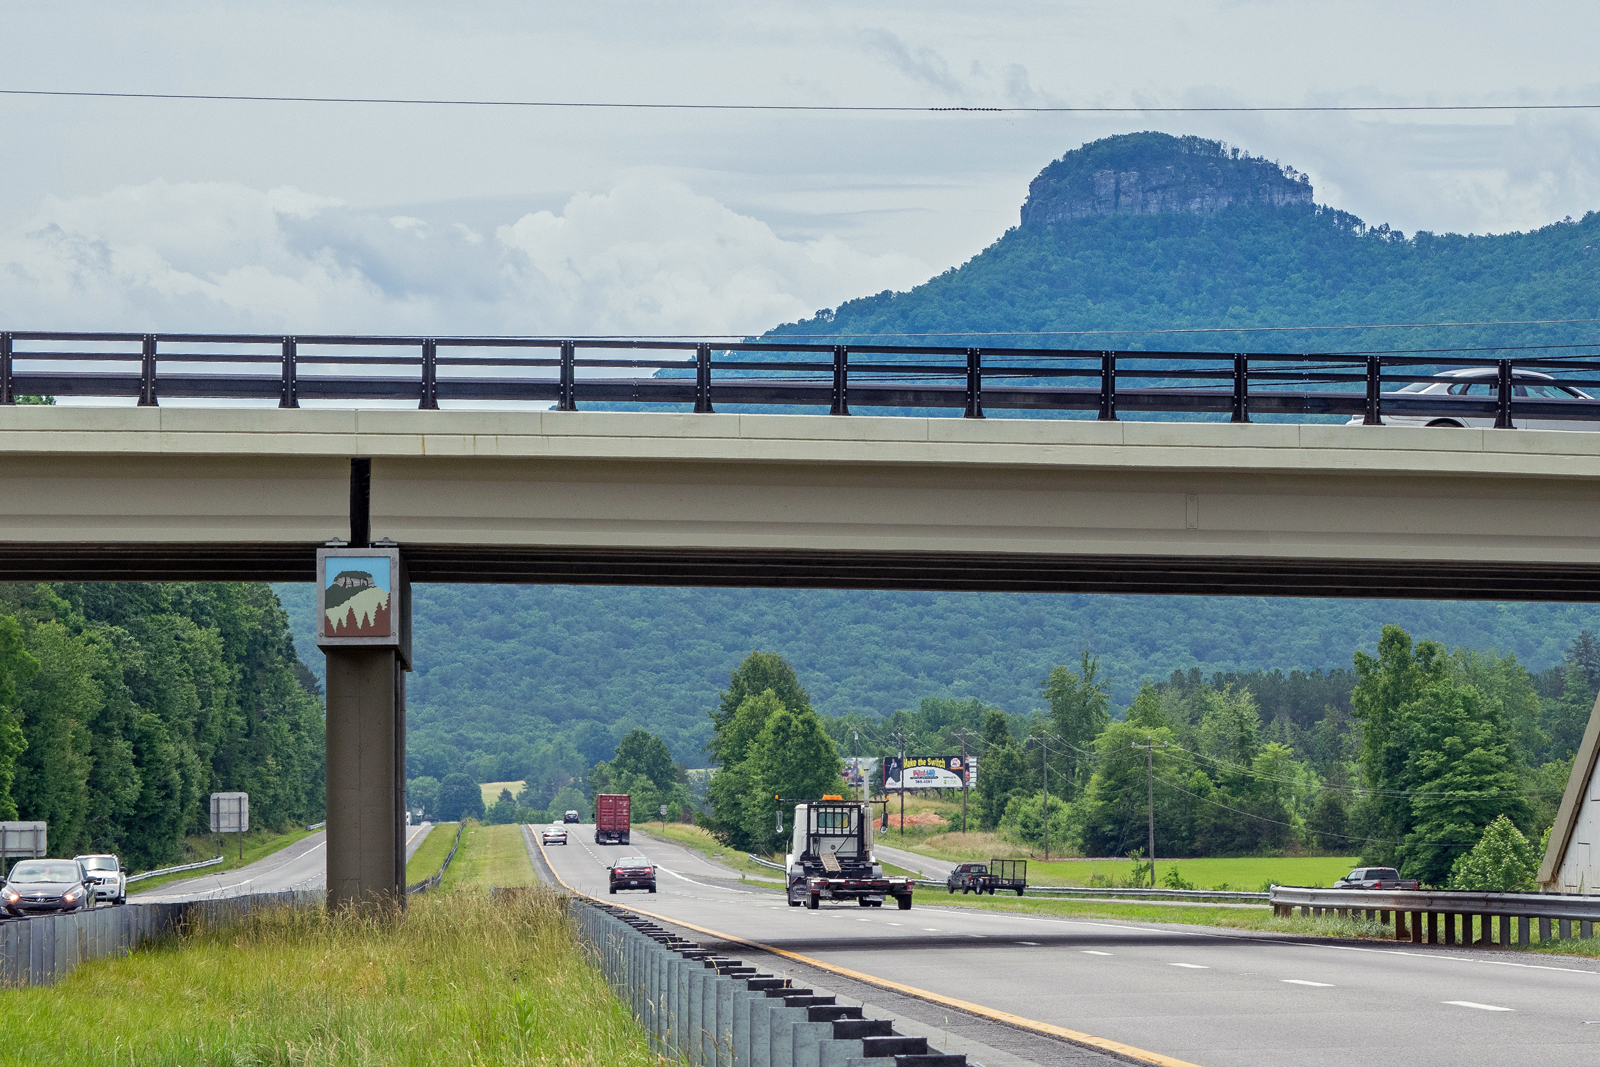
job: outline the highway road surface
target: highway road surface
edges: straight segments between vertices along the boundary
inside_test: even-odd
[[[1332,1064],[1380,1062],[1408,1067],[1572,1067],[1600,1065],[1600,961],[1582,958],[1359,941],[1325,941],[1175,924],[1053,918],[919,904],[910,911],[826,904],[818,911],[790,907],[775,889],[739,883],[735,873],[685,848],[636,836],[630,846],[596,846],[591,826],[574,826],[570,845],[546,848],[550,865],[568,884],[602,899],[785,950],[861,973],[1128,1045],[1200,1067],[1327,1067]],[[660,868],[657,893],[608,894],[605,863],[632,853],[646,855]],[[1023,1052],[1017,1062],[1080,1062]],[[717,944],[714,936],[689,932],[701,944]],[[730,954],[750,953],[730,944]]]
[[[315,890],[326,888],[326,832],[322,830],[262,859],[235,869],[164,884],[147,891],[129,893],[129,900],[145,903],[201,899],[297,889]],[[433,827],[429,821],[406,829],[406,855],[409,860]]]

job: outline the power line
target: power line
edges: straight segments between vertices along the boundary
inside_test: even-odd
[[[58,98],[181,101],[453,107],[500,107],[546,109],[674,111],[965,115],[970,114],[1224,114],[1479,113],[1587,111],[1600,110],[1600,103],[1542,104],[1424,104],[1160,106],[992,106],[860,105],[718,103],[386,97],[301,96],[266,94],[181,93],[28,89],[0,89],[0,95]]]

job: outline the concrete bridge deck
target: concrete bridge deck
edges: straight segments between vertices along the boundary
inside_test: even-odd
[[[372,456],[372,533],[403,545],[412,580],[857,587],[1584,600],[1600,594],[1600,433],[1311,425],[611,412],[497,412],[299,409],[0,407],[0,579],[223,578],[310,580],[314,546],[348,533],[349,458]]]

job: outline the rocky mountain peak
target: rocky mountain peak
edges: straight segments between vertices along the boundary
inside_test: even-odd
[[[1210,215],[1235,204],[1312,205],[1313,190],[1308,178],[1290,167],[1244,153],[1221,142],[1192,136],[1178,137],[1153,131],[1109,137],[1084,145],[1047,166],[1030,184],[1029,195],[1020,212],[1023,227],[1045,225],[1097,215],[1180,213]]]

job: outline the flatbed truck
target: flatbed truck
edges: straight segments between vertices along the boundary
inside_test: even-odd
[[[788,905],[818,909],[822,901],[855,901],[862,907],[879,907],[892,898],[900,910],[911,909],[913,885],[908,878],[885,877],[882,867],[873,854],[872,815],[867,803],[843,800],[842,796],[825,796],[818,800],[796,803],[790,850],[786,856]]]

